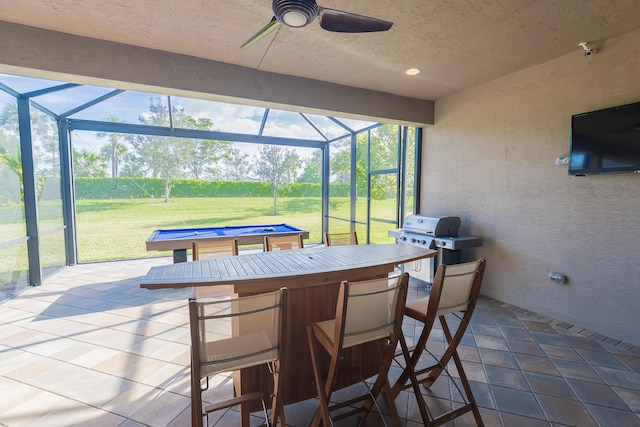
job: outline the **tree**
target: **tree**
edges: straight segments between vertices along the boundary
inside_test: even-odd
[[[131,139],[130,136],[124,134],[112,132],[101,132],[97,134],[97,138],[108,138],[108,143],[101,148],[101,154],[110,162],[111,168],[111,177],[116,179],[119,175],[119,168],[123,158],[127,151],[127,147],[120,142],[123,140]],[[113,123],[125,123],[125,121],[114,116],[110,116],[106,120]]]
[[[187,172],[196,180],[202,179],[204,174],[208,171],[210,167],[218,162],[227,155],[231,147],[231,143],[226,141],[195,139],[186,139],[184,142],[187,148],[188,153],[186,165]],[[181,118],[182,125],[191,129],[206,130],[211,130],[213,127],[213,122],[207,118],[201,118],[195,119],[190,116],[185,116]]]
[[[284,184],[295,181],[298,167],[300,162],[300,158],[294,149],[290,149],[274,145],[260,145],[258,152],[258,156],[255,163],[255,174],[262,180],[271,184],[273,192],[273,215],[277,215],[277,202],[278,192]]]
[[[209,166],[215,163],[226,154],[230,146],[229,142],[188,138],[166,137],[151,135],[139,135],[132,140],[132,145],[137,152],[138,158],[142,159],[149,173],[154,177],[163,178],[165,183],[164,201],[168,203],[172,180],[183,176],[186,172],[196,179],[201,179]],[[149,113],[141,115],[139,119],[143,124],[155,126],[167,126],[171,122],[174,128],[205,130],[212,130],[213,124],[209,118],[194,118],[185,114],[184,109],[178,106],[172,106],[170,115],[168,104],[164,103],[160,97],[150,98]]]
[[[392,125],[385,125],[371,130],[371,146],[369,150],[368,134],[364,132],[357,135],[356,141],[355,160],[356,168],[355,173],[357,193],[361,197],[367,189],[368,174],[369,170],[394,169],[398,167],[398,126]],[[331,156],[331,170],[336,183],[350,183],[351,169],[351,152],[350,139],[346,138],[335,143],[331,146],[335,153]],[[395,175],[391,174],[377,175],[371,190],[371,197],[379,199],[396,196],[396,184]],[[370,166],[366,163],[370,157]]]
[[[224,176],[227,180],[236,181],[240,181],[246,179],[249,175],[251,171],[251,167],[249,159],[249,154],[243,152],[239,149],[232,146],[226,156],[222,158],[222,163],[225,171]]]
[[[81,177],[106,177],[106,165],[101,155],[84,149],[80,151],[73,149],[73,156],[74,176]]]
[[[60,165],[58,131],[57,122],[49,116],[37,110],[32,109],[31,116],[31,129],[35,164],[38,171],[41,176],[60,176]]]
[[[322,150],[316,150],[309,159],[305,160],[302,174],[300,176],[297,180],[297,182],[316,183],[321,182],[322,160]]]
[[[4,181],[8,181],[12,179],[12,175],[17,177],[19,185],[19,195],[17,194],[10,198],[8,194],[2,196],[11,199],[19,198],[20,202],[24,199],[23,188],[23,178],[19,138],[18,131],[18,124],[17,111],[15,103],[8,103],[0,114],[0,178]]]
[[[146,176],[145,169],[145,163],[143,159],[138,155],[134,152],[126,152],[123,158],[123,163],[122,167],[119,172],[119,176],[134,177],[142,177]]]
[[[55,121],[37,110],[32,110],[31,115],[31,131],[34,161],[39,175],[39,179],[44,179],[45,176],[60,176],[59,146],[57,130],[57,125]],[[19,130],[17,105],[14,103],[8,103],[0,114],[0,126],[4,128],[5,139],[9,138],[19,141]],[[16,147],[20,145],[11,143],[10,147]]]
[[[188,157],[188,148],[184,138],[165,137],[152,135],[138,135],[132,141],[132,145],[137,151],[139,156],[144,162],[153,177],[163,178],[165,183],[164,200],[168,204],[172,180],[181,176]],[[149,114],[144,114],[139,117],[139,121],[146,125],[161,126],[166,126],[170,123],[168,105],[164,104],[159,96],[150,99]],[[175,126],[184,116],[178,109],[174,108],[173,115]]]

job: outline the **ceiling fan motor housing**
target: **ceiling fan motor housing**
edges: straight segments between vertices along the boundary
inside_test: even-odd
[[[285,25],[292,27],[302,27],[312,22],[318,13],[318,8],[315,0],[273,0],[272,9],[277,19]]]

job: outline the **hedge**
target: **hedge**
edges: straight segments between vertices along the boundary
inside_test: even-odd
[[[164,179],[158,178],[135,178],[131,177],[113,178],[97,178],[75,177],[75,193],[77,199],[110,199],[164,197]],[[272,187],[269,183],[246,181],[216,181],[194,180],[171,180],[171,188],[170,197],[180,198],[209,197],[272,197]],[[291,183],[280,190],[278,194],[283,197],[321,197],[321,185],[317,183]],[[349,184],[331,184],[331,196],[345,197],[349,195]]]

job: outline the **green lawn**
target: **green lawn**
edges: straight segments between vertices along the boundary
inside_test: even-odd
[[[322,224],[320,198],[308,197],[279,198],[278,203],[278,216],[272,216],[272,199],[267,197],[250,198],[174,198],[168,203],[155,199],[77,200],[76,210],[78,253],[79,262],[86,262],[159,256],[171,256],[170,252],[147,252],[145,246],[146,240],[155,229],[208,226],[287,223],[309,231],[311,236],[305,243],[322,242],[321,230]],[[27,266],[26,242],[0,247],[0,285],[17,280],[26,274]],[[26,235],[22,209],[3,205],[0,209],[0,244]],[[40,245],[43,266],[63,265],[65,261],[63,229],[50,233],[42,233]],[[40,223],[41,231],[57,227],[62,223],[60,201],[51,201],[39,203]],[[387,234],[389,229],[394,228],[393,224],[373,222],[370,230],[372,243],[390,243],[394,241]],[[330,204],[330,216],[348,218],[350,211],[349,198],[332,197]],[[394,219],[395,200],[375,201],[374,218]],[[330,218],[329,225],[331,232],[349,231],[349,222]],[[358,221],[366,220],[366,199],[361,199],[355,204]],[[358,224],[356,229],[361,243],[366,243],[366,227]]]
[[[172,254],[170,253],[146,252],[145,241],[155,229],[206,226],[239,225],[279,223],[287,223],[310,231],[310,238],[306,243],[320,242],[322,238],[321,233],[321,199],[310,197],[278,198],[278,216],[272,216],[272,198],[175,198],[166,203],[157,199],[77,200],[77,217],[78,261],[83,262],[145,257]],[[348,198],[332,198],[329,211],[332,216],[349,217],[349,207]],[[386,235],[389,228],[396,228],[389,224],[377,224],[372,228],[371,241],[378,243],[389,243],[393,241]],[[393,218],[395,210],[395,200],[377,201],[375,217]],[[360,200],[357,205],[358,212],[366,212],[366,200]],[[361,242],[365,241],[365,236],[361,236]]]

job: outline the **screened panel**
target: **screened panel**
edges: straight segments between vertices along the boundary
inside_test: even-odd
[[[270,154],[284,155],[285,148],[293,157],[292,168],[281,169],[282,174],[277,176],[259,174],[258,167],[263,162],[261,149],[268,146],[243,143],[215,142],[223,154],[209,157],[207,162],[200,164],[191,163],[195,157],[205,160],[203,144],[212,149],[210,142],[194,139],[151,136],[134,136],[120,165],[118,178],[112,178],[110,173],[92,174],[76,173],[74,177],[78,249],[78,257],[81,262],[172,255],[168,252],[146,251],[145,240],[157,229],[246,225],[288,224],[310,231],[309,243],[322,241],[320,161],[322,156],[321,150],[271,146],[277,149]],[[72,137],[73,152],[81,155],[99,155],[98,143],[108,144],[110,136],[100,138],[96,132],[73,132]],[[278,192],[275,199],[270,178],[279,180]],[[265,163],[272,165],[278,158],[274,157]],[[105,227],[109,229],[108,239],[104,234]],[[75,156],[74,169],[79,170]],[[104,162],[108,167],[110,161],[104,158]]]
[[[269,112],[264,128],[263,135],[268,136],[274,136],[288,138],[293,138],[317,140],[323,140],[322,136],[298,113],[286,111],[276,110],[271,109]]]
[[[34,155],[34,165],[36,173],[36,187],[38,204],[39,224],[40,231],[45,231],[49,229],[63,225],[60,171],[60,156],[56,122],[48,116],[32,108],[32,139]]]
[[[52,92],[32,98],[34,101],[53,112],[59,115],[64,113],[113,91],[114,89],[92,86],[85,86],[80,86]]]
[[[167,96],[157,95],[143,92],[127,91],[108,99],[100,103],[78,112],[70,116],[70,118],[87,120],[106,121],[115,121],[125,123],[168,127],[170,124],[168,112],[168,103]]]
[[[397,174],[371,175],[371,190],[370,213],[371,220],[370,227],[370,235],[371,243],[389,243],[388,230],[396,228],[397,206],[397,200],[396,196],[397,190]]]
[[[22,171],[17,111],[17,106],[14,98],[0,91],[0,103],[2,110],[0,114],[0,244],[26,236],[26,229],[24,211],[22,179]]]
[[[329,229],[331,233],[346,233],[351,231],[350,226],[350,221],[343,219],[329,218]]]
[[[43,89],[60,85],[62,82],[37,78],[33,78],[8,74],[0,74],[0,82],[11,88],[19,93],[25,93]]]
[[[398,126],[392,125],[384,125],[370,131],[371,157],[371,162],[370,169],[374,170],[398,168]]]
[[[328,213],[330,218],[328,231],[334,233],[348,231],[351,218],[351,192],[350,188],[351,184],[351,149],[350,144],[351,138],[345,138],[330,144],[329,211]]]
[[[407,128],[407,132],[406,163],[404,168],[405,180],[405,191],[404,195],[405,215],[407,216],[414,213],[416,210],[415,190],[416,191],[415,175],[416,171],[415,167],[416,143],[416,132],[415,128]],[[404,218],[400,218],[401,224],[404,220]]]
[[[208,120],[211,122],[210,130],[248,134],[257,134],[266,108],[228,104],[213,101],[175,97],[171,97],[171,101],[173,106],[183,111],[183,114],[195,120],[181,124],[181,127],[189,129],[201,129],[202,124]]]
[[[356,132],[368,127],[376,124],[377,122],[368,121],[360,120],[353,119],[341,118],[336,117],[337,120],[350,129]]]
[[[313,122],[321,131],[324,136],[329,139],[334,139],[348,134],[348,130],[341,126],[336,123],[327,117],[319,115],[311,114],[306,114],[307,118]]]
[[[66,262],[64,235],[64,229],[55,229],[48,232],[40,232],[40,248],[41,266],[43,269],[43,277],[46,278],[51,272],[55,271],[55,267],[63,266]]]
[[[29,283],[28,269],[27,242],[21,242],[15,244],[4,246],[0,243],[0,300],[15,296],[16,292],[27,287]]]

